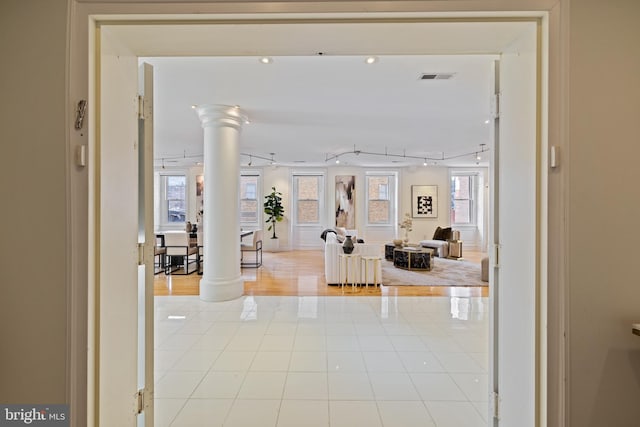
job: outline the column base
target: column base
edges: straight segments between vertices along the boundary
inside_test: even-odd
[[[223,280],[219,281],[206,279],[205,278],[201,279],[199,287],[201,300],[209,302],[213,302],[226,301],[236,299],[242,296],[244,292],[244,281],[240,276],[236,279],[232,280]]]

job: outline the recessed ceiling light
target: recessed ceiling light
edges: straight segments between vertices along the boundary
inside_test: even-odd
[[[374,56],[370,56],[365,59],[365,63],[368,64],[373,64],[378,61],[378,58]]]
[[[192,105],[191,107],[192,109],[196,109],[197,107],[197,105]]]
[[[486,121],[483,123],[488,124],[490,123],[490,120],[484,120]]]
[[[262,57],[258,60],[262,63],[265,64],[269,64],[273,62],[273,59],[269,57]]]

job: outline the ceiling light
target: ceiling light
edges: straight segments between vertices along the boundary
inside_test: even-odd
[[[476,153],[476,160],[479,160],[477,161],[481,160],[481,157],[479,153]]]
[[[192,109],[196,109],[197,107],[197,105],[192,105],[191,107]]]
[[[269,57],[262,57],[258,60],[263,64],[269,64],[273,62],[273,59]]]
[[[427,161],[425,157],[423,164],[423,166],[427,166]]]
[[[341,161],[337,158],[335,162],[337,164],[341,163],[339,162]]]
[[[365,59],[365,63],[368,64],[373,64],[378,61],[378,58],[374,56],[370,56]]]
[[[489,124],[490,122],[490,120],[485,120],[484,122],[485,124]]]

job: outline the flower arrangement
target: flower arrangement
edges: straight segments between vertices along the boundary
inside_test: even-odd
[[[412,219],[409,213],[405,213],[403,221],[398,224],[401,228],[405,230],[405,236],[404,240],[405,244],[409,241],[408,233],[413,230],[412,229]]]

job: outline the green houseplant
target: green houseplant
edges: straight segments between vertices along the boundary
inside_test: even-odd
[[[279,192],[277,192],[275,187],[272,187],[272,192],[265,196],[264,208],[264,212],[267,216],[266,223],[271,223],[271,224],[266,231],[271,231],[273,229],[272,239],[276,239],[279,237],[276,236],[275,227],[276,222],[282,222],[284,213],[284,208],[282,204],[282,194]]]

